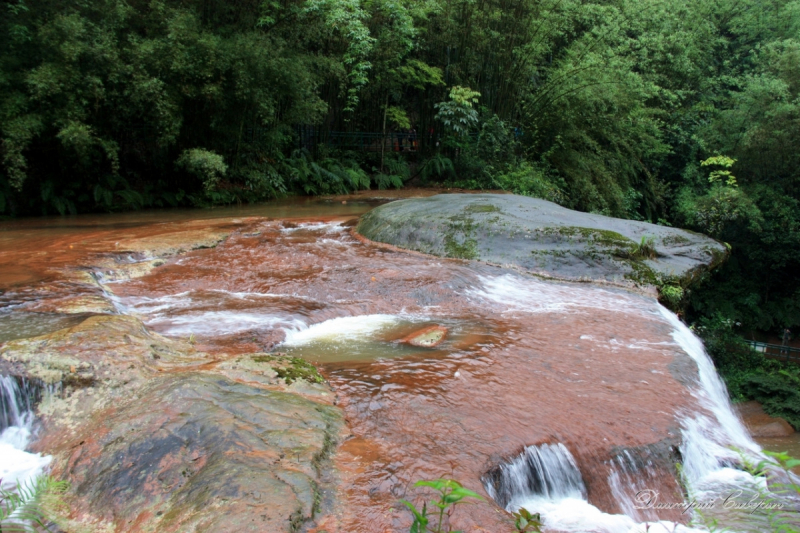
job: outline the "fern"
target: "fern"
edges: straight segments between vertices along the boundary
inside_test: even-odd
[[[384,190],[392,186],[400,189],[403,185],[403,181],[400,176],[394,175],[390,175],[382,173],[379,173],[373,176],[373,180],[379,190]]]
[[[437,154],[427,161],[423,166],[420,172],[423,180],[427,181],[433,177],[441,178],[455,173],[454,167],[452,161],[447,157]]]
[[[57,481],[49,476],[39,476],[34,480],[27,483],[17,483],[16,490],[8,490],[0,488],[0,529],[3,533],[16,532],[38,532],[38,527],[48,531],[47,520],[42,510],[42,505],[45,500],[49,499],[58,501],[69,485],[64,481]]]

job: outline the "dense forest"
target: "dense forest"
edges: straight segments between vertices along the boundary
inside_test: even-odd
[[[735,397],[766,397],[798,427],[800,418],[800,378],[797,371],[735,348],[739,333],[752,330],[775,333],[800,321],[800,0],[95,0],[91,1],[3,0],[0,26],[0,217],[258,201],[290,193],[324,194],[409,183],[507,190],[548,199],[574,209],[695,229],[729,244],[732,258],[704,284],[684,294],[681,306],[708,344]]]

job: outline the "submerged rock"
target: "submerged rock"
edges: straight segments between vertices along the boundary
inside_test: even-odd
[[[544,200],[514,195],[480,194],[443,194],[437,196],[396,201],[379,207],[363,215],[357,232],[371,240],[439,256],[486,261],[560,279],[623,282],[628,281],[643,285],[686,284],[703,272],[720,264],[729,254],[725,246],[704,235],[674,228],[574,211]]]
[[[447,334],[447,328],[442,326],[434,325],[416,331],[405,337],[399,341],[418,347],[435,347],[443,342]]]

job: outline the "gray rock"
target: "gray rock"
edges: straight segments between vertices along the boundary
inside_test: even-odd
[[[378,207],[362,216],[357,231],[371,240],[443,257],[474,259],[517,268],[557,279],[621,282],[659,286],[667,283],[685,286],[702,273],[719,265],[727,258],[728,250],[724,245],[706,236],[680,229],[574,211],[544,200],[514,195],[478,194],[443,194],[430,197],[401,200]]]

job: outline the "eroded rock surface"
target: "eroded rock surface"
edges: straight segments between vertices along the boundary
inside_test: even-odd
[[[72,484],[67,498],[69,514],[56,521],[67,531],[295,531],[312,523],[319,512],[332,501],[327,459],[344,432],[343,414],[333,405],[334,395],[322,379],[283,379],[288,363],[285,358],[264,354],[249,354],[221,360],[198,350],[188,342],[167,339],[148,330],[137,317],[117,315],[93,316],[76,326],[43,336],[7,342],[0,347],[0,370],[64,386],[62,392],[44,400],[39,409],[44,427],[36,448],[54,456],[52,474]]]
[[[55,444],[51,435],[42,444],[58,451],[56,472],[72,482],[74,495],[70,499],[73,521],[109,526],[116,531],[293,531],[314,518],[324,497],[322,464],[331,452],[343,422],[337,409],[288,392],[270,391],[209,374],[183,374],[151,382],[122,407],[111,406],[100,412],[74,437]]]
[[[653,285],[686,283],[695,276],[723,261],[728,253],[725,246],[703,235],[668,227],[570,210],[548,201],[513,195],[481,194],[443,194],[432,197],[403,200],[381,206],[365,214],[359,224],[357,232],[371,240],[439,256],[479,260],[516,267],[545,276],[571,280],[631,281],[638,284]]]

